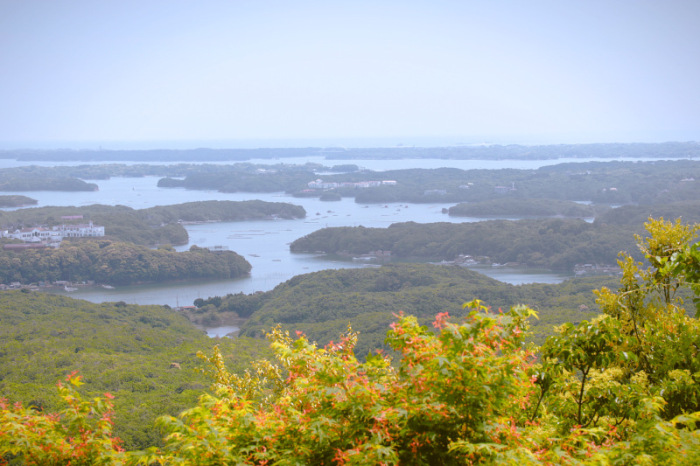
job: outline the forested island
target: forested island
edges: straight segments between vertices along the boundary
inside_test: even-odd
[[[148,218],[162,223],[183,222],[223,222],[266,219],[272,220],[277,219],[300,219],[305,217],[306,213],[303,207],[287,203],[273,202],[268,202],[256,200],[248,201],[206,201],[194,202],[165,206],[158,206],[141,210],[142,215]]]
[[[631,235],[638,230],[570,219],[547,219],[543,220],[520,220],[516,221],[498,220],[462,224],[446,223],[421,224],[412,222],[393,224],[387,228],[343,227],[321,229],[293,242],[290,246],[291,252],[315,252],[351,257],[374,254],[379,258],[389,258],[396,261],[452,261],[461,256],[467,256],[487,264],[516,264],[524,266],[572,271],[575,264],[614,264],[619,250],[633,251],[634,242]]]
[[[411,222],[393,224],[386,228],[345,227],[323,228],[294,241],[290,246],[291,252],[320,253],[352,257],[367,255],[386,260],[452,261],[464,255],[488,264],[511,264],[570,271],[578,264],[614,264],[620,250],[628,252],[638,259],[642,259],[634,246],[634,235],[643,233],[643,224],[649,217],[682,218],[690,222],[700,221],[700,201],[655,206],[626,206],[606,211],[592,223],[575,219],[550,219],[496,220],[468,223],[439,223],[423,224]]]
[[[21,207],[35,205],[39,202],[36,200],[26,196],[16,195],[0,195],[0,208],[8,208]]]
[[[191,279],[225,279],[241,277],[249,273],[251,266],[243,257],[232,251],[221,251],[213,252],[193,245],[188,251],[178,252],[167,246],[155,250],[137,244],[97,239],[86,239],[78,241],[63,241],[60,248],[24,249],[20,250],[6,249],[0,250],[0,283],[6,284],[17,282],[23,284],[64,282],[75,283],[88,282],[113,285],[123,285],[160,282]]]
[[[255,200],[251,201],[206,201],[139,209],[122,206],[95,205],[78,207],[60,207],[56,206],[16,210],[9,212],[0,212],[0,227],[10,230],[25,227],[61,225],[64,216],[82,216],[83,221],[91,220],[96,224],[105,226],[105,233],[108,237],[116,240],[149,246],[162,245],[177,245],[188,244],[188,235],[182,223],[238,221],[281,218],[286,219],[304,218],[307,214],[302,207],[286,203],[274,203]]]
[[[51,176],[47,176],[38,178],[30,176],[13,177],[0,174],[0,191],[94,191],[98,190],[98,186],[93,183],[88,183],[82,180],[75,178],[60,178]]]

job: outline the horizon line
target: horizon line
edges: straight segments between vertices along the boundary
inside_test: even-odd
[[[346,138],[250,139],[228,140],[118,140],[44,141],[0,142],[0,151],[4,152],[25,150],[36,151],[105,151],[152,151],[156,150],[175,151],[210,150],[258,150],[309,149],[342,149],[346,150],[369,149],[398,149],[467,148],[519,146],[524,147],[553,146],[626,145],[699,144],[700,140],[686,139],[687,140],[674,139],[651,141],[638,140],[634,141],[570,142],[508,142],[504,141],[492,142],[488,141],[472,142],[446,142],[444,138],[414,138],[409,142],[401,142],[401,138]],[[363,144],[357,143],[364,140]],[[348,144],[351,140],[354,144]],[[417,142],[422,139],[422,143]]]

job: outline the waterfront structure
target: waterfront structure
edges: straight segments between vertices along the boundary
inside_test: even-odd
[[[53,230],[60,232],[62,237],[101,237],[105,235],[104,226],[95,226],[91,220],[88,224],[84,224],[62,225],[53,227]]]
[[[346,182],[325,182],[318,178],[317,180],[307,183],[307,187],[315,189],[325,189],[348,188],[361,188],[361,189],[373,187],[386,186],[394,186],[398,183],[394,180],[372,181]]]
[[[28,243],[54,243],[59,242],[66,237],[101,237],[105,235],[104,226],[94,225],[92,221],[87,224],[62,224],[51,228],[39,227],[24,228],[13,231],[3,231],[0,235],[5,238],[16,239]]]

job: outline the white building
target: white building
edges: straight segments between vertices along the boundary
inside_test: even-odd
[[[17,239],[29,243],[30,243],[61,241],[61,237],[60,233],[52,230],[40,227],[34,227],[32,228],[25,228],[16,230],[13,232],[5,231],[2,236],[8,238]]]
[[[101,237],[105,235],[104,226],[96,226],[91,222],[88,224],[79,224],[55,226],[51,229],[40,227],[35,227],[19,229],[13,232],[7,231],[2,232],[1,237],[16,239],[29,243],[38,243],[59,242],[66,237]]]
[[[54,226],[52,230],[60,232],[62,237],[101,237],[105,235],[104,226],[99,226],[93,225],[92,221],[88,224],[79,224]]]
[[[395,185],[398,183],[394,180],[374,181],[344,182],[325,182],[318,178],[317,180],[307,183],[307,187],[314,189],[335,189],[340,187],[345,188],[365,188],[376,187],[384,185]]]

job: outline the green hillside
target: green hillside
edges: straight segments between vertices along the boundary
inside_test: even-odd
[[[197,300],[202,312],[239,312],[251,316],[242,333],[258,335],[261,327],[268,327],[273,357],[259,350],[261,339],[222,340],[220,350],[170,308],[107,303],[98,305],[26,291],[1,293],[0,374],[0,460],[14,464],[189,464],[206,465],[235,464],[698,464],[700,435],[699,326],[681,291],[689,287],[696,296],[700,293],[700,243],[692,244],[699,227],[653,219],[645,225],[651,236],[637,242],[650,268],[624,255],[617,287],[606,287],[603,279],[573,280],[561,285],[507,286],[460,267],[403,264],[374,269],[329,271],[294,277],[271,292]],[[539,316],[543,327],[562,321],[540,347],[527,342],[529,323]],[[201,375],[193,374],[196,347],[204,349],[214,383],[207,393]],[[323,346],[329,328],[337,328],[349,320],[371,337],[362,344],[354,331],[344,331]],[[366,352],[379,346],[373,327],[383,327],[387,351]],[[64,403],[58,403],[48,388],[57,377],[64,380],[57,390]],[[597,288],[595,310],[584,301]],[[388,332],[381,321],[393,310]],[[153,416],[163,413],[154,429]],[[534,309],[515,302],[535,303]]]
[[[356,352],[361,357],[371,350],[383,347],[386,330],[398,311],[417,316],[424,324],[434,318],[435,313],[459,310],[464,302],[473,299],[482,299],[495,309],[526,303],[540,312],[540,317],[533,325],[534,340],[541,343],[552,331],[552,327],[567,322],[576,322],[593,317],[598,313],[592,290],[603,285],[614,286],[616,277],[577,278],[558,284],[532,284],[516,286],[497,281],[464,267],[423,264],[393,264],[375,268],[328,270],[296,276],[268,292],[248,295],[238,294],[196,301],[201,311],[200,318],[207,313],[250,317],[241,329],[241,335],[259,337],[279,323],[289,330],[304,331],[310,339],[325,344],[347,329],[349,324],[360,333]]]
[[[198,351],[210,352],[215,343],[220,346],[232,364],[242,365],[259,356],[257,348],[266,346],[264,341],[241,339],[211,339],[180,315],[167,307],[128,305],[121,302],[97,304],[55,295],[34,292],[4,291],[0,293],[0,397],[33,405],[47,412],[57,410],[58,400],[54,384],[76,370],[82,375],[89,393],[96,395],[109,392],[116,396],[116,432],[128,448],[142,448],[160,442],[160,434],[154,426],[155,418],[164,414],[174,415],[193,404],[209,384],[209,379],[194,370],[204,364],[195,356]]]

